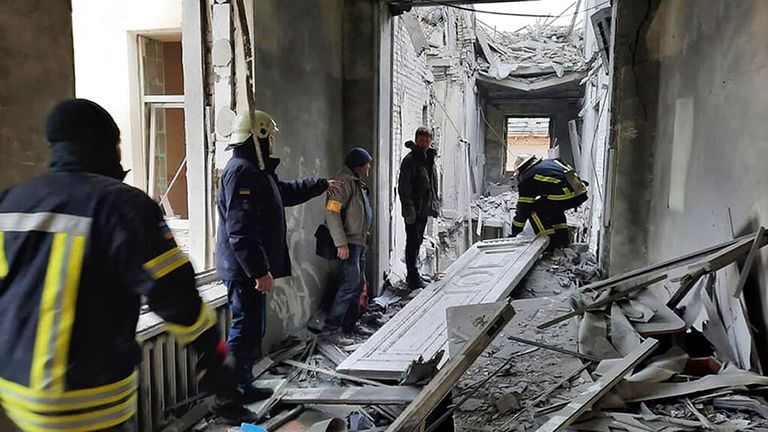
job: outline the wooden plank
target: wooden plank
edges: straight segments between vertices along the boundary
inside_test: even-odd
[[[733,297],[738,298],[741,296],[742,291],[751,271],[751,269],[758,254],[759,249],[762,247],[760,239],[764,238],[765,228],[761,226],[757,232],[756,237],[752,243],[751,247],[741,272],[739,280],[735,290],[733,293]]]
[[[445,318],[447,308],[454,306],[496,302],[505,299],[533,265],[549,242],[547,238],[531,239],[509,239],[480,242],[474,245],[447,269],[444,278],[431,284],[412,300],[337,368],[339,372],[373,379],[388,380],[398,380],[412,362],[420,357],[430,359],[440,350],[447,350],[448,340]],[[448,360],[445,355],[443,364]]]
[[[655,276],[662,274],[666,275],[668,271],[685,265],[697,260],[705,257],[709,254],[730,246],[744,239],[754,239],[754,235],[747,235],[712,246],[664,261],[660,263],[654,264],[603,280],[586,285],[580,289],[582,291],[607,289],[619,283],[651,274]]]
[[[585,390],[558,412],[551,417],[546,423],[539,428],[536,432],[557,432],[565,430],[570,424],[576,420],[596,402],[601,398],[628,373],[651,353],[660,344],[657,340],[648,338],[639,347],[594,383],[586,386]]]
[[[282,363],[301,369],[317,373],[352,382],[374,386],[384,386],[384,384],[374,381],[344,374],[323,368],[311,366],[301,362],[290,360],[283,360]]]
[[[336,367],[348,358],[348,354],[335,345],[329,342],[325,341],[319,341],[317,345],[317,350],[332,362]]]
[[[259,425],[268,431],[274,431],[289,421],[297,417],[305,409],[303,405],[298,405],[290,410],[282,412],[276,416],[271,418]]]
[[[410,431],[419,429],[425,420],[440,402],[449,394],[460,378],[483,352],[514,315],[514,310],[510,304],[505,303],[488,320],[476,335],[464,345],[460,352],[443,367],[428,385],[424,387],[417,397],[395,421],[388,427],[387,432]]]
[[[287,404],[340,405],[401,405],[409,403],[419,396],[421,388],[410,386],[371,386],[369,387],[339,387],[317,388],[292,388],[284,389],[280,401]]]
[[[603,299],[581,308],[575,310],[545,322],[537,326],[538,329],[545,329],[568,319],[584,313],[589,310],[601,308],[609,304],[618,299],[625,297],[635,291],[645,288],[666,278],[666,275],[659,275],[639,283],[632,281],[632,284],[626,283],[622,283],[622,286],[614,293]],[[629,287],[624,287],[626,285]]]

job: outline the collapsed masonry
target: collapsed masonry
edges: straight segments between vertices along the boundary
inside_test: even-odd
[[[449,268],[443,278],[424,289],[388,319],[380,330],[351,353],[310,337],[292,347],[269,356],[258,367],[262,384],[277,388],[274,399],[253,407],[266,417],[271,409],[275,417],[265,421],[272,431],[285,422],[306,431],[314,423],[337,424],[340,430],[433,430],[452,417],[461,430],[503,431],[520,430],[557,431],[567,430],[702,430],[706,429],[759,430],[768,426],[768,403],[760,396],[768,386],[768,377],[763,376],[743,302],[743,283],[735,261],[745,259],[741,274],[747,274],[756,254],[768,241],[763,231],[598,282],[593,260],[584,247],[560,250],[540,258],[547,239],[490,240],[476,244]],[[518,286],[543,288],[544,297],[525,298]],[[454,402],[433,414],[438,402],[448,395]],[[552,278],[566,276],[561,290],[553,290]],[[216,421],[201,426],[212,428]]]

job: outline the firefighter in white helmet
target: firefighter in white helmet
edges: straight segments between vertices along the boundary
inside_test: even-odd
[[[330,188],[336,188],[335,182],[320,178],[307,178],[290,181],[281,181],[275,172],[280,160],[272,157],[276,136],[279,130],[273,117],[262,111],[240,113],[234,120],[233,131],[228,148],[234,151],[222,174],[217,199],[217,207],[220,220],[217,238],[217,273],[227,287],[232,321],[228,338],[229,349],[235,360],[235,372],[239,391],[242,396],[240,400],[218,399],[213,410],[226,418],[247,417],[248,413],[242,413],[238,416],[232,415],[231,411],[243,410],[242,405],[268,398],[272,390],[253,387],[254,377],[251,372],[254,362],[261,357],[261,343],[265,332],[268,294],[272,291],[274,279],[291,275],[291,266],[286,238],[286,222],[284,207],[298,205],[322,194]]]

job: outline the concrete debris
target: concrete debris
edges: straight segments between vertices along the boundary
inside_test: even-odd
[[[522,407],[521,400],[521,394],[517,392],[512,392],[496,398],[494,401],[494,405],[495,405],[499,414],[505,414],[512,410],[517,410]]]
[[[478,63],[480,70],[501,81],[509,76],[530,77],[551,74],[561,77],[567,72],[589,70],[590,64],[583,56],[583,33],[577,29],[572,31],[568,26],[530,25],[526,32],[504,32],[482,27],[478,28],[478,41],[481,46],[478,56]]]
[[[438,367],[444,355],[444,351],[440,349],[430,360],[426,361],[421,357],[414,361],[410,365],[403,375],[400,381],[400,385],[406,385],[423,384],[430,381],[438,372]]]
[[[386,289],[382,295],[374,298],[373,302],[384,308],[386,308],[390,305],[399,301],[400,301],[401,297],[396,295],[390,289]]]

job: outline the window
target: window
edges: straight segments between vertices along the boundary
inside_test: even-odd
[[[507,121],[506,171],[509,175],[513,170],[513,165],[517,155],[522,154],[533,154],[543,158],[547,158],[549,149],[551,145],[550,136],[550,119],[541,117],[509,117]]]
[[[147,193],[160,204],[168,220],[188,220],[186,152],[184,121],[184,97],[181,44],[180,35],[146,36],[139,36],[140,67],[142,80],[143,134],[145,169]]]

